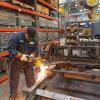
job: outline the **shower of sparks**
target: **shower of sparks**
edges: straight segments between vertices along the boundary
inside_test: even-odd
[[[48,66],[44,66],[42,63],[40,67],[40,72],[38,74],[37,78],[37,82],[47,76],[46,70],[48,69]]]

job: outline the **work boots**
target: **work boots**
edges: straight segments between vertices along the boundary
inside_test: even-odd
[[[25,100],[25,96],[21,93],[18,93],[18,95],[10,96],[9,100]]]
[[[17,100],[16,97],[17,99],[18,92],[14,93],[14,94],[10,96],[9,100]]]

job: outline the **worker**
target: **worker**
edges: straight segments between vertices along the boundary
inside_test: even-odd
[[[11,60],[9,65],[10,73],[10,100],[16,100],[17,94],[18,94],[17,92],[19,79],[20,75],[20,71],[23,70],[25,75],[26,83],[28,88],[32,88],[30,87],[33,86],[35,81],[34,77],[33,64],[34,58],[38,55],[38,51],[37,42],[35,38],[36,36],[36,32],[35,28],[27,28],[25,32],[15,33],[10,40],[8,45],[9,45],[8,47]]]

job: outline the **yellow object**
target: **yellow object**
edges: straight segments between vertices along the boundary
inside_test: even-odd
[[[40,12],[48,15],[49,13],[49,9],[43,6],[38,4],[37,7],[37,11],[39,11]]]
[[[36,58],[34,63],[35,67],[40,67],[42,63],[41,57],[38,57]]]
[[[99,2],[99,0],[86,0],[87,5],[91,7],[92,7],[96,6]]]
[[[100,13],[98,13],[94,12],[94,16],[96,17],[99,16],[100,18]]]
[[[64,14],[64,7],[60,7],[59,10],[60,13],[63,14]]]

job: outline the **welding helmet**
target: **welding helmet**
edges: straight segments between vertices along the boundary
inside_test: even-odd
[[[30,26],[29,29],[28,27],[26,31],[30,39],[34,38],[36,34],[36,29],[32,27],[32,29]]]

